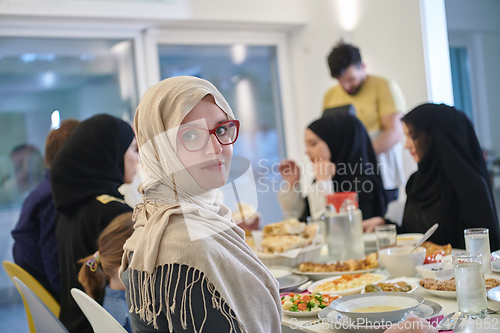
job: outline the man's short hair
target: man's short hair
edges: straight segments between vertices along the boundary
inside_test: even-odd
[[[80,122],[80,121],[73,119],[69,119],[62,121],[59,128],[51,130],[47,136],[45,146],[45,164],[47,168],[50,168],[52,161],[56,154],[62,146],[65,141]]]
[[[360,52],[358,48],[352,45],[346,44],[342,40],[335,45],[335,46],[328,57],[328,62],[330,69],[332,77],[336,78],[344,74],[348,67],[352,65],[360,66],[361,62],[361,57]]]

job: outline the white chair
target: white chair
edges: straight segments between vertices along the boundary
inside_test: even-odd
[[[21,290],[24,297],[28,305],[35,328],[37,333],[69,333],[64,326],[48,307],[44,303],[41,299],[18,278],[17,277],[13,277],[14,282],[19,290]]]
[[[89,321],[95,333],[127,333],[127,331],[118,323],[114,317],[110,314],[98,303],[84,292],[76,288],[72,288],[71,293],[76,302]]]

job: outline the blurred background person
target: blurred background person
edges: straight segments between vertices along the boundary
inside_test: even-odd
[[[356,110],[356,115],[366,128],[372,140],[373,148],[381,166],[383,181],[388,203],[397,200],[400,186],[405,184],[405,180],[402,161],[402,146],[400,141],[403,137],[403,129],[400,119],[406,111],[406,103],[401,90],[395,81],[380,77],[367,74],[365,65],[362,61],[359,49],[353,45],[345,44],[341,40],[333,49],[328,57],[328,62],[332,77],[340,83],[328,90],[325,95],[323,105],[324,110],[340,106],[352,104]]]
[[[14,239],[13,256],[15,262],[29,273],[38,281],[59,301],[60,286],[58,257],[56,235],[57,212],[54,206],[50,182],[50,173],[46,170],[44,178],[29,195],[23,203],[19,220],[12,234]],[[50,169],[52,161],[59,150],[68,137],[79,123],[78,120],[68,119],[60,123],[60,128],[51,130],[47,136],[45,146],[45,166]]]
[[[132,213],[128,212],[120,215],[114,219],[103,231],[98,240],[98,251],[91,255],[79,261],[79,263],[83,263],[79,272],[78,279],[84,288],[87,294],[97,301],[103,299],[102,306],[130,333],[132,333],[128,309],[125,297],[125,288],[119,277],[119,270],[123,254],[123,246],[126,240],[132,235],[134,223],[132,219]]]
[[[131,183],[135,174],[138,156],[134,132],[129,124],[110,115],[100,114],[81,122],[57,154],[51,166],[51,182],[55,206],[59,213],[56,232],[61,276],[61,305],[60,320],[70,332],[93,332],[90,324],[70,294],[71,288],[84,289],[78,281],[79,266],[78,261],[96,252],[98,248],[97,243],[100,234],[117,215],[133,210],[125,202],[117,189],[124,183]],[[98,301],[102,304],[102,298]]]
[[[280,164],[279,169],[281,176],[289,185],[286,190],[282,188],[278,193],[278,198],[283,211],[289,216],[295,217],[304,222],[310,216],[317,221],[326,210],[325,195],[337,192],[345,192],[354,191],[358,193],[359,207],[365,219],[384,215],[387,209],[387,205],[382,180],[377,168],[377,160],[367,132],[362,123],[355,116],[339,114],[334,116],[326,115],[311,123],[305,132],[306,152],[314,166],[315,179],[313,184],[307,188],[308,198],[302,199],[299,182],[300,170],[293,160],[285,160]]]
[[[405,146],[418,164],[418,170],[410,176],[406,188],[407,197],[402,224],[398,229],[398,233],[423,233],[435,223],[439,223],[439,227],[429,240],[442,245],[450,243],[453,248],[465,249],[464,230],[468,228],[489,228],[491,250],[500,249],[500,238],[497,213],[485,160],[473,127],[470,121],[464,113],[444,104],[422,104],[402,118],[406,139]],[[374,218],[363,222],[365,231],[372,232],[374,227],[385,223],[383,218]]]
[[[42,155],[39,150],[35,146],[28,144],[22,144],[13,148],[10,154],[10,157],[14,166],[14,170],[19,194],[24,198],[34,187],[36,187],[43,178],[46,171]]]

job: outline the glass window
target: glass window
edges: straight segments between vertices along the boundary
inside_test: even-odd
[[[0,260],[12,260],[12,242],[11,231],[16,225],[23,200],[45,175],[46,170],[43,159],[46,136],[52,126],[57,126],[58,120],[70,118],[82,120],[99,113],[107,113],[126,120],[131,120],[138,102],[137,94],[132,41],[124,39],[70,39],[48,38],[0,38]],[[14,287],[2,268],[0,272],[0,289]]]
[[[196,76],[212,82],[227,100],[236,116],[241,122],[240,136],[234,147],[234,156],[240,156],[249,159],[254,173],[254,179],[239,179],[243,182],[247,182],[249,187],[255,180],[258,199],[258,210],[265,218],[264,224],[281,220],[282,214],[276,195],[277,174],[269,171],[273,165],[276,172],[277,165],[284,156],[285,146],[282,128],[281,107],[277,69],[276,50],[275,46],[251,46],[240,44],[233,45],[159,45],[159,51],[161,78],[185,75]],[[234,211],[236,207],[234,195],[224,192],[225,203]],[[238,174],[238,170],[234,170],[241,163],[233,163],[231,172]]]
[[[450,61],[452,77],[452,83],[454,99],[454,104],[457,109],[464,111],[471,121],[474,122],[470,78],[470,68],[467,48],[463,47],[450,47]]]

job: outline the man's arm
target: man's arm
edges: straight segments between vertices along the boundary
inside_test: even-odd
[[[382,133],[372,142],[374,150],[377,155],[388,150],[395,144],[401,140],[403,136],[403,129],[401,121],[402,114],[398,112],[390,114],[381,117],[381,127]]]

